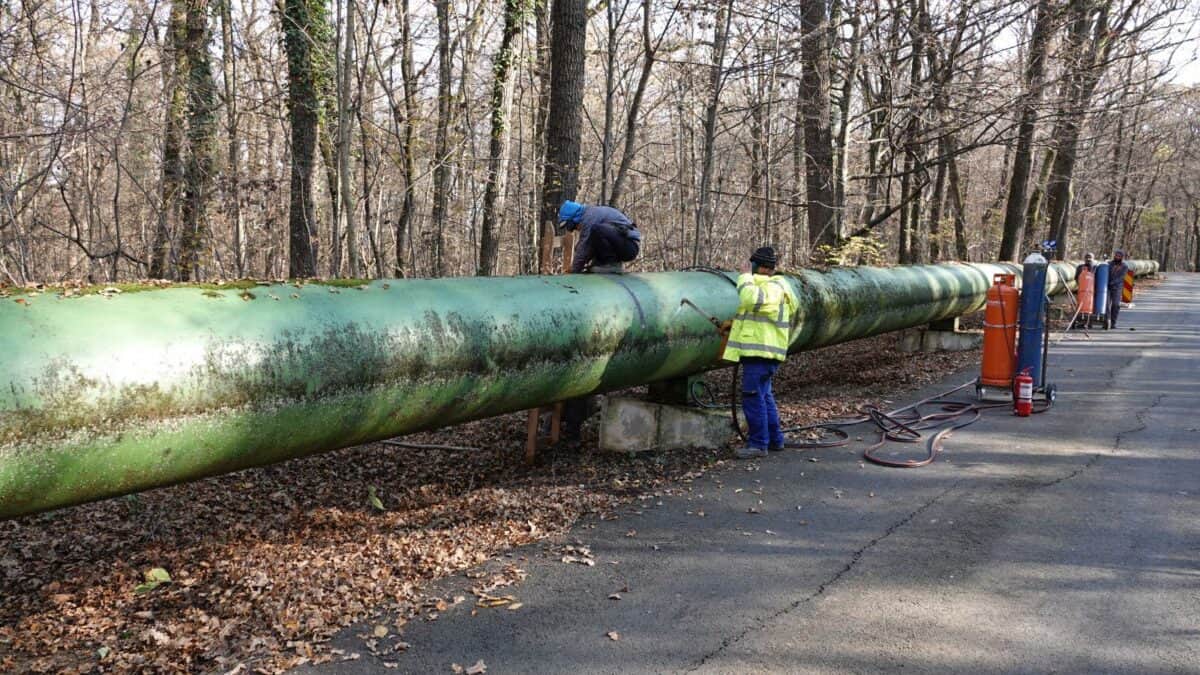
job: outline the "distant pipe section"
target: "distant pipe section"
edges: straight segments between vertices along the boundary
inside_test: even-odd
[[[529,408],[574,397],[684,376],[719,366],[720,338],[704,313],[730,320],[738,305],[731,275],[693,271],[646,274],[376,281],[357,286],[282,283],[242,289],[179,287],[73,297],[50,293],[0,298],[0,518],[8,518],[224,473]],[[800,301],[791,349],[801,351],[979,311],[994,273],[1020,273],[1014,265],[944,264],[887,268],[842,268],[785,275]],[[1073,265],[1055,263],[1047,287],[1053,294],[1072,284]],[[1157,270],[1152,260],[1130,262],[1139,277]],[[685,299],[704,310],[700,313],[681,303]]]

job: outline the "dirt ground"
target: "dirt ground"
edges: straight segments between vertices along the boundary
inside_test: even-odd
[[[472,450],[414,449],[375,444],[0,523],[0,672],[249,671],[274,672],[301,663],[334,658],[325,641],[340,628],[387,608],[406,616],[436,616],[446,601],[422,595],[422,586],[442,576],[458,573],[516,546],[562,533],[585,514],[601,514],[647,491],[662,491],[729,459],[730,452],[671,451],[628,456],[595,453],[595,428],[586,428],[583,446],[545,451],[531,467],[522,461],[526,417],[520,413],[405,438],[410,442],[468,447]],[[886,406],[889,397],[933,381],[977,361],[978,353],[904,354],[897,350],[898,335],[890,334],[793,356],[777,376],[776,389],[785,424],[798,425],[850,415],[867,402]],[[524,571],[509,565],[504,574],[479,580],[480,595],[520,578]],[[727,402],[730,375],[725,370],[710,376],[716,396]],[[165,570],[170,582],[146,585],[149,570]]]

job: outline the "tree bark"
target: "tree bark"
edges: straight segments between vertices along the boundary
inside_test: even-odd
[[[168,261],[171,245],[171,235],[179,216],[179,196],[182,190],[184,171],[184,152],[187,100],[187,63],[186,52],[187,30],[187,0],[174,0],[171,6],[165,52],[168,58],[164,59],[166,97],[159,205],[151,250],[151,256],[148,274],[151,278],[164,279],[169,274]]]
[[[537,85],[533,121],[533,155],[536,159],[533,178],[534,185],[544,185],[546,173],[547,143],[547,128],[550,109],[551,76],[552,0],[535,0],[535,64]],[[550,248],[554,240],[554,230],[546,231],[547,224],[543,219],[542,193],[540,188],[533,197],[531,207],[534,215],[529,226],[529,239],[531,247],[524,272],[530,274],[549,269]]]
[[[405,278],[407,269],[404,255],[407,238],[411,236],[411,226],[414,209],[416,172],[413,140],[417,108],[415,96],[417,85],[413,59],[411,32],[410,0],[401,0],[401,74],[403,89],[404,123],[400,147],[402,172],[404,180],[404,188],[401,203],[394,230],[396,248],[394,273],[396,277]]]
[[[437,114],[434,153],[432,208],[434,276],[449,275],[449,262],[446,249],[449,194],[450,164],[449,130],[452,123],[451,91],[452,79],[451,42],[449,20],[450,0],[435,0],[438,31],[438,42],[437,46],[438,68]]]
[[[941,224],[946,190],[948,162],[944,160],[938,164],[933,193],[930,200],[929,219],[929,262],[938,262],[942,257],[941,234]],[[943,157],[947,157],[948,147],[947,139],[944,135],[939,141],[939,152]]]
[[[921,82],[921,64],[925,56],[924,51],[925,36],[917,21],[924,11],[924,0],[910,0],[910,11],[913,18],[910,30],[912,41],[912,51],[910,64],[909,97],[912,101],[905,130],[904,152],[905,156],[903,174],[901,178],[901,198],[905,205],[901,215],[899,233],[898,260],[900,264],[912,264],[919,261],[917,250],[917,237],[920,227],[919,195],[925,185],[915,177],[919,139],[921,131],[919,102],[922,98],[919,93]]]
[[[578,176],[581,148],[581,122],[585,76],[585,60],[587,17],[587,0],[553,0],[551,4],[549,105],[546,120],[546,156],[541,199],[538,268],[541,273],[550,273],[552,264],[550,257],[558,208],[564,200],[576,198],[578,190]]]
[[[953,213],[954,223],[955,252],[956,260],[966,262],[970,259],[966,231],[966,217],[964,199],[965,185],[966,181],[960,174],[957,158],[956,138],[950,137],[948,141],[948,182],[950,206]]]
[[[1040,223],[1045,192],[1045,187],[1049,179],[1051,168],[1054,162],[1055,148],[1046,148],[1043,158],[1041,167],[1026,207],[1025,223],[1027,228],[1031,231]]]
[[[792,232],[791,263],[796,266],[808,262],[807,233],[805,227],[805,209],[804,202],[807,185],[804,139],[804,101],[798,86],[795,107],[792,122],[792,186],[790,222]]]
[[[816,252],[822,247],[835,247],[839,238],[835,222],[834,165],[832,141],[830,87],[830,53],[828,17],[825,0],[800,0],[802,36],[801,47],[801,75],[799,93],[803,115],[806,168],[806,190],[809,252]]]
[[[711,229],[714,217],[713,195],[711,189],[715,163],[716,127],[720,110],[725,71],[724,65],[732,16],[732,0],[725,0],[719,4],[714,24],[714,32],[708,76],[709,84],[709,96],[706,103],[703,124],[703,137],[702,163],[698,205],[691,260],[693,266],[700,264],[702,243],[707,232]]]
[[[182,210],[183,226],[178,278],[183,281],[188,281],[198,274],[202,250],[208,237],[208,206],[214,186],[216,125],[216,89],[208,53],[211,39],[208,20],[209,0],[187,0],[187,26],[186,51],[188,91],[188,158],[185,165],[185,190]]]
[[[849,153],[849,134],[852,120],[851,115],[854,83],[857,79],[862,47],[861,26],[860,17],[856,14],[851,17],[852,31],[850,38],[850,51],[845,73],[841,76],[840,91],[836,111],[838,115],[834,140],[834,177],[835,231],[839,239],[845,231],[846,203],[846,186],[848,181]],[[836,26],[832,26],[833,34],[836,35]]]
[[[1068,239],[1069,212],[1072,196],[1072,186],[1079,138],[1095,88],[1106,67],[1109,55],[1120,33],[1120,27],[1110,28],[1108,13],[1114,0],[1094,2],[1087,0],[1070,0],[1068,11],[1071,21],[1067,53],[1072,60],[1066,80],[1066,94],[1054,136],[1056,143],[1056,152],[1047,187],[1047,214],[1049,218],[1048,238],[1057,242],[1057,256],[1064,260],[1069,254]],[[1096,17],[1093,24],[1091,17],[1094,11]]]
[[[338,159],[337,165],[338,171],[340,206],[339,211],[345,227],[348,273],[351,278],[361,277],[360,254],[351,168],[351,145],[354,114],[350,83],[353,78],[355,58],[355,0],[344,0],[343,54],[338,75]]]
[[[236,275],[241,278],[246,276],[245,237],[245,229],[241,205],[240,177],[241,141],[240,137],[237,100],[238,94],[237,80],[238,76],[237,65],[238,59],[233,48],[233,24],[231,12],[231,0],[217,0],[220,4],[223,60],[222,59],[226,113],[226,126],[228,141],[228,180],[229,192],[228,207],[232,224],[234,267]]]
[[[316,275],[316,242],[317,220],[313,195],[313,184],[318,127],[321,109],[319,82],[328,30],[324,6],[322,0],[284,0],[283,9],[284,43],[288,58],[288,111],[291,124],[291,166],[289,220],[289,276],[297,279]]]
[[[1193,203],[1192,208],[1192,222],[1193,242],[1194,246],[1192,272],[1200,272],[1200,205]]]
[[[528,6],[527,0],[504,0],[504,21],[500,45],[494,60],[490,107],[491,127],[489,142],[489,154],[483,207],[478,272],[479,276],[490,276],[496,273],[499,245],[499,235],[502,221],[508,172],[510,137],[508,120],[512,106],[513,92],[512,81],[514,42],[518,34],[523,30]]]
[[[1024,76],[1024,88],[1017,134],[1017,142],[1012,165],[999,258],[1003,261],[1016,261],[1022,246],[1028,185],[1032,164],[1032,150],[1038,106],[1040,102],[1045,68],[1045,57],[1052,30],[1054,11],[1051,0],[1038,0],[1037,12],[1030,42],[1029,53]]]

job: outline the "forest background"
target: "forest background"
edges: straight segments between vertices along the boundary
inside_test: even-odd
[[[1123,248],[1175,270],[1200,269],[1200,92],[1195,61],[1197,5],[1179,0],[459,0],[0,0],[0,283],[111,282],[147,278],[186,280],[521,274],[551,269],[554,212],[563,198],[615,205],[635,218],[646,237],[639,271],[735,263],[757,245],[774,244],[787,265],[1015,260],[1044,240],[1056,240],[1062,258]]]

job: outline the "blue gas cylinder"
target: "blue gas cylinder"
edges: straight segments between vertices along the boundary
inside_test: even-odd
[[[1107,263],[1101,263],[1096,268],[1094,277],[1095,281],[1094,304],[1093,314],[1099,316],[1106,316],[1108,307],[1107,300],[1108,289],[1109,267]]]
[[[1033,253],[1024,260],[1019,317],[1020,321],[1018,344],[1017,374],[1026,373],[1032,377],[1035,388],[1040,388],[1042,384],[1043,337],[1046,330],[1044,308],[1048,264],[1046,259],[1039,253]]]

